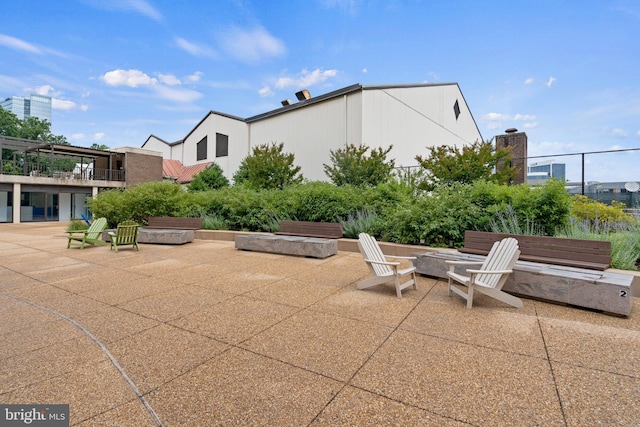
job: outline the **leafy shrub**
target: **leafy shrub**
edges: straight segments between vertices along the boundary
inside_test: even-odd
[[[218,164],[214,163],[211,166],[197,174],[188,186],[188,192],[202,191],[213,190],[229,186],[229,180],[224,176],[224,172]]]
[[[262,144],[252,149],[252,154],[244,159],[243,164],[234,177],[235,181],[243,182],[255,189],[282,189],[288,186],[301,183],[303,178],[300,173],[301,167],[293,165],[295,157],[293,153],[283,153],[284,144],[272,142],[269,144]]]
[[[114,227],[119,223],[126,220],[133,220],[142,225],[147,225],[147,217],[156,216],[195,216],[191,204],[185,200],[189,195],[177,184],[165,181],[144,183],[124,190],[110,190],[101,192],[94,198],[88,199],[87,203],[94,217],[106,217],[110,227]],[[190,214],[186,215],[185,210]]]
[[[79,231],[83,231],[88,229],[88,226],[83,220],[72,218],[66,229],[67,232]]]
[[[571,201],[571,214],[580,220],[584,220],[593,223],[613,223],[622,222],[629,223],[633,222],[633,216],[626,214],[623,209],[627,206],[624,203],[613,201],[610,206],[588,198],[582,195],[574,195]]]
[[[365,145],[358,145],[349,144],[344,148],[330,151],[330,157],[332,161],[332,165],[323,164],[325,173],[334,185],[339,186],[349,185],[358,186],[375,186],[390,179],[396,162],[393,160],[386,161],[386,157],[393,147],[391,145],[385,150],[380,147],[372,149]],[[365,154],[370,150],[370,155]]]

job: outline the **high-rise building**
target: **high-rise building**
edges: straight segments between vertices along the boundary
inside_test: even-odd
[[[15,96],[7,98],[0,102],[1,107],[14,113],[20,120],[24,120],[30,117],[34,117],[51,122],[52,118],[52,98],[44,95],[33,94],[29,97]]]
[[[527,183],[532,184],[543,184],[550,179],[554,178],[562,181],[566,181],[566,165],[563,163],[556,163],[554,159],[549,161],[534,163],[528,166]]]

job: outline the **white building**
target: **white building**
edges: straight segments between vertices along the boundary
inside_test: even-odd
[[[164,159],[178,160],[186,166],[214,161],[221,166],[227,177],[231,178],[244,158],[251,153],[252,147],[271,142],[284,143],[284,151],[294,153],[296,165],[300,166],[304,177],[311,180],[327,180],[322,164],[331,164],[330,153],[349,144],[386,148],[393,144],[389,157],[395,159],[396,166],[417,166],[416,155],[425,155],[427,146],[453,145],[460,146],[482,140],[482,136],[457,83],[440,84],[380,85],[354,85],[312,98],[307,90],[296,93],[299,102],[283,101],[282,108],[244,119],[215,111],[209,112],[182,141],[169,143],[151,134],[141,148],[161,152]]]

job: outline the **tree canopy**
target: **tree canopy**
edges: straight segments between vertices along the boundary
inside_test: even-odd
[[[191,192],[213,190],[229,186],[229,180],[224,175],[222,168],[218,164],[214,163],[211,166],[197,174],[187,188]]]
[[[323,164],[325,173],[336,186],[350,185],[359,186],[375,186],[388,180],[392,175],[395,165],[395,160],[386,161],[386,156],[391,150],[393,146],[389,146],[386,150],[381,147],[372,149],[365,145],[357,146],[349,143],[345,148],[330,151],[330,157],[332,161],[332,165]],[[366,154],[370,149],[370,155]]]
[[[301,168],[298,166],[294,166],[295,157],[293,153],[283,153],[284,143],[271,142],[259,145],[252,149],[252,154],[245,158],[237,171],[234,175],[234,184],[245,184],[251,187],[259,189],[282,189],[290,185],[303,182],[303,177],[300,173]]]
[[[11,137],[27,139],[37,141],[44,141],[59,144],[68,144],[66,137],[59,135],[53,135],[51,131],[51,124],[48,120],[44,120],[36,117],[30,117],[24,120],[19,119],[13,112],[0,108],[0,135]]]
[[[482,179],[493,181],[499,183],[509,183],[515,175],[515,168],[510,166],[510,152],[508,148],[495,149],[491,141],[478,142],[458,148],[446,145],[427,147],[429,154],[426,158],[419,155],[415,157],[425,171],[425,180],[422,186],[428,190],[439,184],[448,184],[456,182],[466,184]],[[499,169],[494,170],[500,161],[504,161],[505,165]]]

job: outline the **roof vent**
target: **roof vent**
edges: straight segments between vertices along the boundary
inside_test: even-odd
[[[282,106],[287,106],[292,104],[292,101],[290,99],[286,99],[281,101]]]
[[[305,89],[300,91],[295,94],[298,100],[298,101],[302,101],[307,100],[311,98],[311,96],[308,90]]]
[[[509,128],[505,130],[505,133],[509,134],[518,132],[519,131],[515,128]]]

